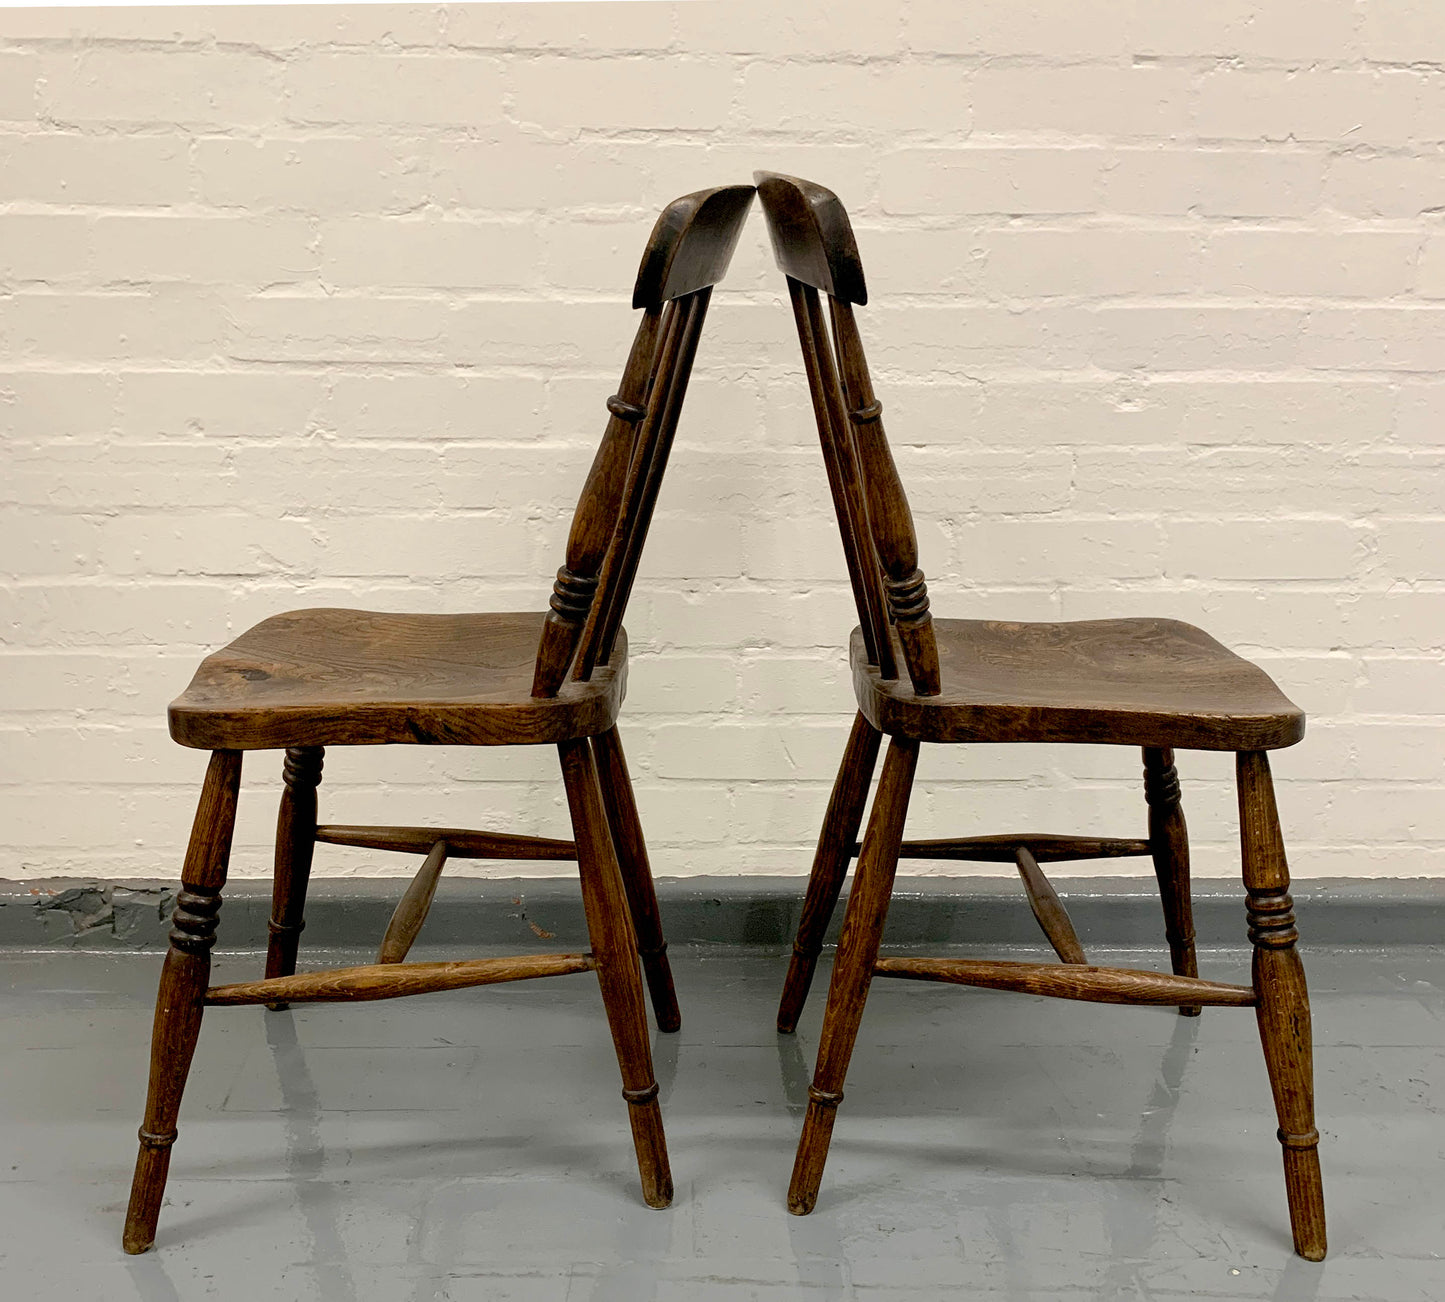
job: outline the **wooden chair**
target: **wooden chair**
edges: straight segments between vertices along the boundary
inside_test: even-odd
[[[810,1099],[789,1192],[789,1210],[802,1215],[813,1209],[865,999],[874,976],[920,979],[1111,1003],[1176,1006],[1187,1015],[1206,1005],[1254,1007],[1277,1108],[1295,1247],[1306,1259],[1323,1259],[1326,1241],[1312,1092],[1310,1016],[1267,753],[1301,740],[1305,717],[1263,673],[1193,626],[1162,618],[1060,623],[1010,623],[932,618],[909,508],[887,443],[853,311],[868,296],[847,213],[833,192],[793,177],[756,173],[778,265],[786,275],[860,625],[851,636],[850,659],[859,709],[825,816],[778,1015],[779,1031],[794,1031],[849,860],[859,858],[835,960]],[[1148,839],[1100,839],[1020,833],[933,841],[903,841],[904,822],[920,743],[1064,742],[1142,747]],[[1036,916],[1061,964],[878,956],[899,857],[1015,862]],[[1235,751],[1249,935],[1255,949],[1251,985],[1198,980],[1191,918],[1187,838],[1173,756],[1178,748]],[[1173,974],[1090,966],[1061,902],[1039,867],[1044,862],[1150,855],[1160,887]],[[890,743],[865,838],[855,842],[883,733]]]
[[[726,271],[755,189],[748,185],[688,194],[661,213],[644,253],[632,301],[643,313],[599,449],[581,494],[548,612],[426,615],[323,609],[297,611],[267,619],[206,660],[168,714],[175,741],[212,752],[190,839],[156,1006],[148,1097],[124,1238],[126,1252],[143,1253],[153,1242],[183,1089],[205,1006],[366,1000],[595,970],[618,1056],[645,1200],[652,1207],[667,1207],[673,1190],[649,1046],[637,957],[640,953],[660,1030],[674,1031],[680,1023],[643,837],[615,721],[625,688],[627,646],[622,620],[679,417],[712,287]],[[556,745],[576,842],[445,828],[317,826],[317,789],[328,745]],[[436,963],[402,963],[425,917],[446,858],[578,860],[591,951]],[[277,833],[273,908],[265,980],[208,987],[210,961],[231,843],[243,751],[285,749],[284,782]],[[319,842],[426,855],[390,922],[375,965],[295,974],[313,846]]]

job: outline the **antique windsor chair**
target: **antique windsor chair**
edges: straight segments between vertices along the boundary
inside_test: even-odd
[[[1169,1006],[1196,1015],[1202,1005],[1254,1007],[1277,1109],[1295,1248],[1306,1259],[1323,1259],[1326,1239],[1313,1103],[1310,1015],[1267,752],[1301,740],[1305,718],[1262,671],[1187,624],[1158,618],[1063,623],[1009,623],[932,618],[909,507],[888,447],[853,310],[867,301],[864,277],[847,213],[831,190],[792,177],[755,173],[777,261],[787,281],[860,626],[851,637],[850,662],[859,708],[825,815],[778,1015],[779,1031],[794,1031],[850,858],[859,859],[837,949],[813,1082],[789,1192],[789,1210],[804,1215],[814,1207],[850,1056],[873,976],[911,978],[1101,1002]],[[1107,839],[1021,834],[909,842],[902,835],[919,750],[921,743],[1090,743],[1142,747],[1148,839]],[[1062,962],[1055,964],[878,956],[899,857],[1015,862],[1035,915]],[[1249,935],[1254,947],[1252,984],[1242,987],[1197,978],[1189,888],[1187,839],[1173,754],[1175,748],[1235,751]],[[1132,855],[1151,856],[1161,892],[1173,974],[1090,966],[1063,906],[1039,863]],[[855,843],[883,733],[890,741],[866,835]]]
[[[638,951],[660,1029],[674,1031],[680,1024],[643,837],[615,723],[625,686],[627,647],[622,621],[676,428],[713,285],[725,274],[754,193],[753,186],[733,186],[686,195],[663,210],[646,245],[632,301],[643,314],[573,521],[548,612],[421,615],[326,609],[296,611],[267,619],[206,660],[168,714],[175,741],[212,752],[193,827],[156,1005],[149,1090],[124,1238],[126,1252],[145,1252],[154,1239],[181,1097],[205,1006],[367,1000],[593,970],[597,975],[620,1066],[645,1202],[667,1207],[673,1190],[647,1034]],[[328,745],[557,745],[575,842],[446,828],[317,826],[317,789]],[[438,963],[402,963],[424,920],[446,857],[577,860],[591,951]],[[426,855],[387,928],[376,965],[294,974],[313,845],[318,842]],[[208,988],[210,956],[227,868],[244,750],[285,749],[266,979]]]

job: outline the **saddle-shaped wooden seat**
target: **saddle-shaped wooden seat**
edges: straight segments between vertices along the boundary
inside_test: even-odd
[[[625,630],[620,630],[612,657],[585,681],[567,679],[552,697],[532,696],[537,650],[546,617],[542,612],[411,614],[311,608],[269,617],[202,662],[188,687],[169,709],[170,733],[177,742],[190,747],[237,750],[307,746],[407,744],[492,745],[556,743],[574,736],[594,736],[614,726],[625,691],[627,655]]]
[[[937,695],[918,696],[906,681],[884,678],[870,661],[861,629],[851,639],[850,658],[859,707],[875,729],[931,742],[1084,742],[1214,750],[1266,750],[1292,745],[1303,737],[1305,718],[1261,669],[1230,651],[1202,630],[1181,621],[1141,618],[1048,623],[1023,623],[933,618],[941,676]]]

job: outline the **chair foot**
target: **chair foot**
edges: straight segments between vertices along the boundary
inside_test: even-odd
[[[870,987],[890,900],[919,750],[918,741],[892,737],[845,915],[830,983],[813,1080],[809,1088],[809,1104],[797,1150],[788,1197],[789,1211],[796,1215],[808,1214],[815,1204],[848,1067]]]
[[[638,1159],[644,1202],[653,1209],[666,1209],[673,1201],[674,1191],[658,1097],[658,1087],[655,1082],[650,1087],[638,1091],[624,1090],[623,1095],[629,1105],[629,1118]]]
[[[602,798],[593,749],[585,739],[560,742],[558,747],[575,837],[584,906],[599,985],[623,1081],[644,1201],[658,1209],[671,1203],[673,1187],[646,1024],[644,994],[639,969],[636,938]]]
[[[196,813],[159,984],[153,1026],[148,1094],[122,1242],[126,1253],[141,1254],[153,1244],[177,1127],[178,1112],[200,1029],[222,890],[226,877],[241,773],[241,751],[213,752]]]
[[[798,950],[795,943],[778,1009],[776,1025],[780,1033],[791,1034],[795,1031],[810,989],[820,952],[805,953]]]
[[[814,1210],[830,1144],[838,1106],[842,1099],[842,1093],[827,1094],[814,1088],[809,1088],[810,1099],[790,1181],[787,1204],[789,1213],[799,1216],[807,1215]]]
[[[1296,947],[1298,936],[1289,889],[1289,876],[1266,752],[1240,752],[1236,759],[1244,881],[1246,887],[1249,937],[1254,948],[1253,969],[1257,1021],[1276,1108],[1294,1246],[1301,1258],[1322,1261],[1327,1253],[1326,1225],[1314,1110],[1311,1018],[1305,975]]]

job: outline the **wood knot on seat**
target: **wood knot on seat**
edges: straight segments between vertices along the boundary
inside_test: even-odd
[[[875,399],[874,401],[849,412],[849,420],[856,425],[867,424],[877,422],[880,418],[883,407],[880,400]]]
[[[652,1102],[659,1095],[659,1084],[654,1081],[651,1085],[638,1089],[622,1089],[622,1096],[629,1105],[638,1106]]]
[[[643,420],[646,415],[646,407],[625,400],[620,395],[614,394],[607,399],[606,405],[608,412],[620,419],[634,424]]]
[[[204,956],[215,944],[217,915],[222,902],[218,890],[186,887],[179,892],[168,939],[171,947],[195,956]]]
[[[1291,895],[1287,890],[1250,892],[1247,901],[1248,937],[1255,947],[1283,949],[1293,946],[1298,939]]]
[[[174,1144],[178,1136],[178,1131],[172,1131],[165,1133],[150,1132],[143,1127],[137,1132],[142,1147],[153,1149],[167,1149]]]
[[[810,1084],[808,1091],[809,1098],[811,1102],[821,1107],[836,1109],[843,1099],[844,1095],[841,1091],[834,1092],[824,1091]]]
[[[890,609],[896,623],[907,626],[916,625],[929,620],[929,599],[925,577],[921,570],[916,568],[902,579],[886,579]]]
[[[549,605],[560,618],[571,624],[582,624],[590,611],[598,585],[598,576],[578,575],[564,565],[558,571]]]
[[[1295,1134],[1288,1133],[1281,1129],[1277,1131],[1277,1138],[1283,1147],[1290,1150],[1310,1150],[1315,1148],[1319,1145],[1320,1136],[1317,1129],[1312,1128],[1306,1132]]]

